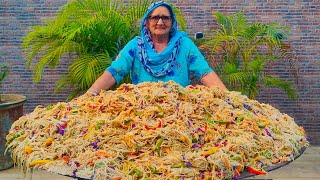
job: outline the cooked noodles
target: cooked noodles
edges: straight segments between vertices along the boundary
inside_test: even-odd
[[[303,128],[298,126],[291,117],[280,112],[274,107],[250,99],[238,92],[230,91],[221,91],[217,88],[208,88],[204,86],[189,86],[184,88],[173,82],[143,83],[138,85],[124,84],[114,91],[103,91],[97,96],[86,94],[67,102],[62,102],[45,107],[38,107],[32,112],[15,121],[7,137],[7,148],[11,153],[16,164],[26,170],[38,168],[65,175],[91,179],[135,179],[139,178],[158,179],[172,179],[176,178],[193,179],[219,179],[236,177],[248,167],[258,169],[278,163],[292,160],[301,148],[308,145]]]

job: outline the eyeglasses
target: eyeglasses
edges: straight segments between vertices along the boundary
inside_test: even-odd
[[[149,16],[149,20],[153,23],[157,23],[161,18],[163,22],[166,23],[171,22],[171,18],[172,20],[171,16],[159,16],[155,15],[157,16]]]

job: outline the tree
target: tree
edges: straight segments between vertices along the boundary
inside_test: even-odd
[[[247,22],[246,18],[243,12],[240,12],[227,16],[219,12],[213,12],[219,24],[219,27],[213,31],[213,35],[206,39],[199,48],[209,50],[212,58],[212,52],[217,57],[215,62],[216,64],[216,71],[230,90],[240,91],[252,99],[259,93],[261,89],[271,86],[282,88],[287,94],[289,98],[297,98],[297,93],[292,83],[269,75],[265,72],[266,64],[271,61],[282,60],[292,61],[292,57],[289,52],[291,47],[290,45],[285,43],[289,31],[288,27],[282,25],[278,23],[265,24],[258,22],[251,23]]]

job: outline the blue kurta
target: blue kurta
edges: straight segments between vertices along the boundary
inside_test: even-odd
[[[117,84],[122,80],[125,74],[130,73],[131,78],[133,84],[137,84],[143,82],[155,82],[162,81],[166,82],[172,80],[181,85],[185,87],[190,84],[190,73],[193,72],[196,78],[200,80],[203,76],[213,71],[197,47],[191,39],[187,37],[182,37],[180,43],[180,48],[178,53],[175,59],[174,65],[171,72],[164,76],[158,77],[153,76],[149,73],[145,69],[140,60],[138,54],[138,38],[136,37],[129,42],[120,52],[118,56],[106,70],[110,72],[115,79]]]

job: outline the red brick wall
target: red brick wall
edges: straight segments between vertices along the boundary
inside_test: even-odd
[[[300,94],[299,99],[295,101],[287,99],[285,94],[280,89],[266,89],[257,97],[258,101],[271,104],[277,108],[282,112],[294,117],[296,122],[305,128],[313,144],[320,144],[320,65],[320,10],[320,0],[297,0],[293,1],[285,0],[248,0],[244,1],[226,0],[171,0],[171,2],[180,8],[187,20],[187,31],[191,37],[197,31],[207,32],[211,28],[217,26],[211,11],[219,11],[225,14],[229,14],[243,10],[249,21],[257,21],[265,23],[272,22],[279,22],[291,27],[290,40],[293,44],[295,57],[297,59],[300,70],[299,74],[300,80],[297,85]],[[40,23],[43,18],[54,16],[58,8],[65,4],[68,0],[0,0],[0,63],[4,62],[10,65],[11,69],[9,76],[4,82],[2,86],[4,93],[17,93],[26,95],[28,100],[25,104],[25,113],[29,113],[38,105],[46,105],[60,101],[64,101],[68,93],[68,89],[58,94],[53,94],[55,83],[65,72],[65,68],[69,64],[71,59],[66,57],[58,68],[46,70],[41,81],[37,84],[33,84],[31,71],[25,69],[25,60],[21,54],[21,39],[32,25]],[[288,71],[289,64],[285,62],[274,63],[269,65],[269,72],[276,76],[292,80],[292,76]]]

